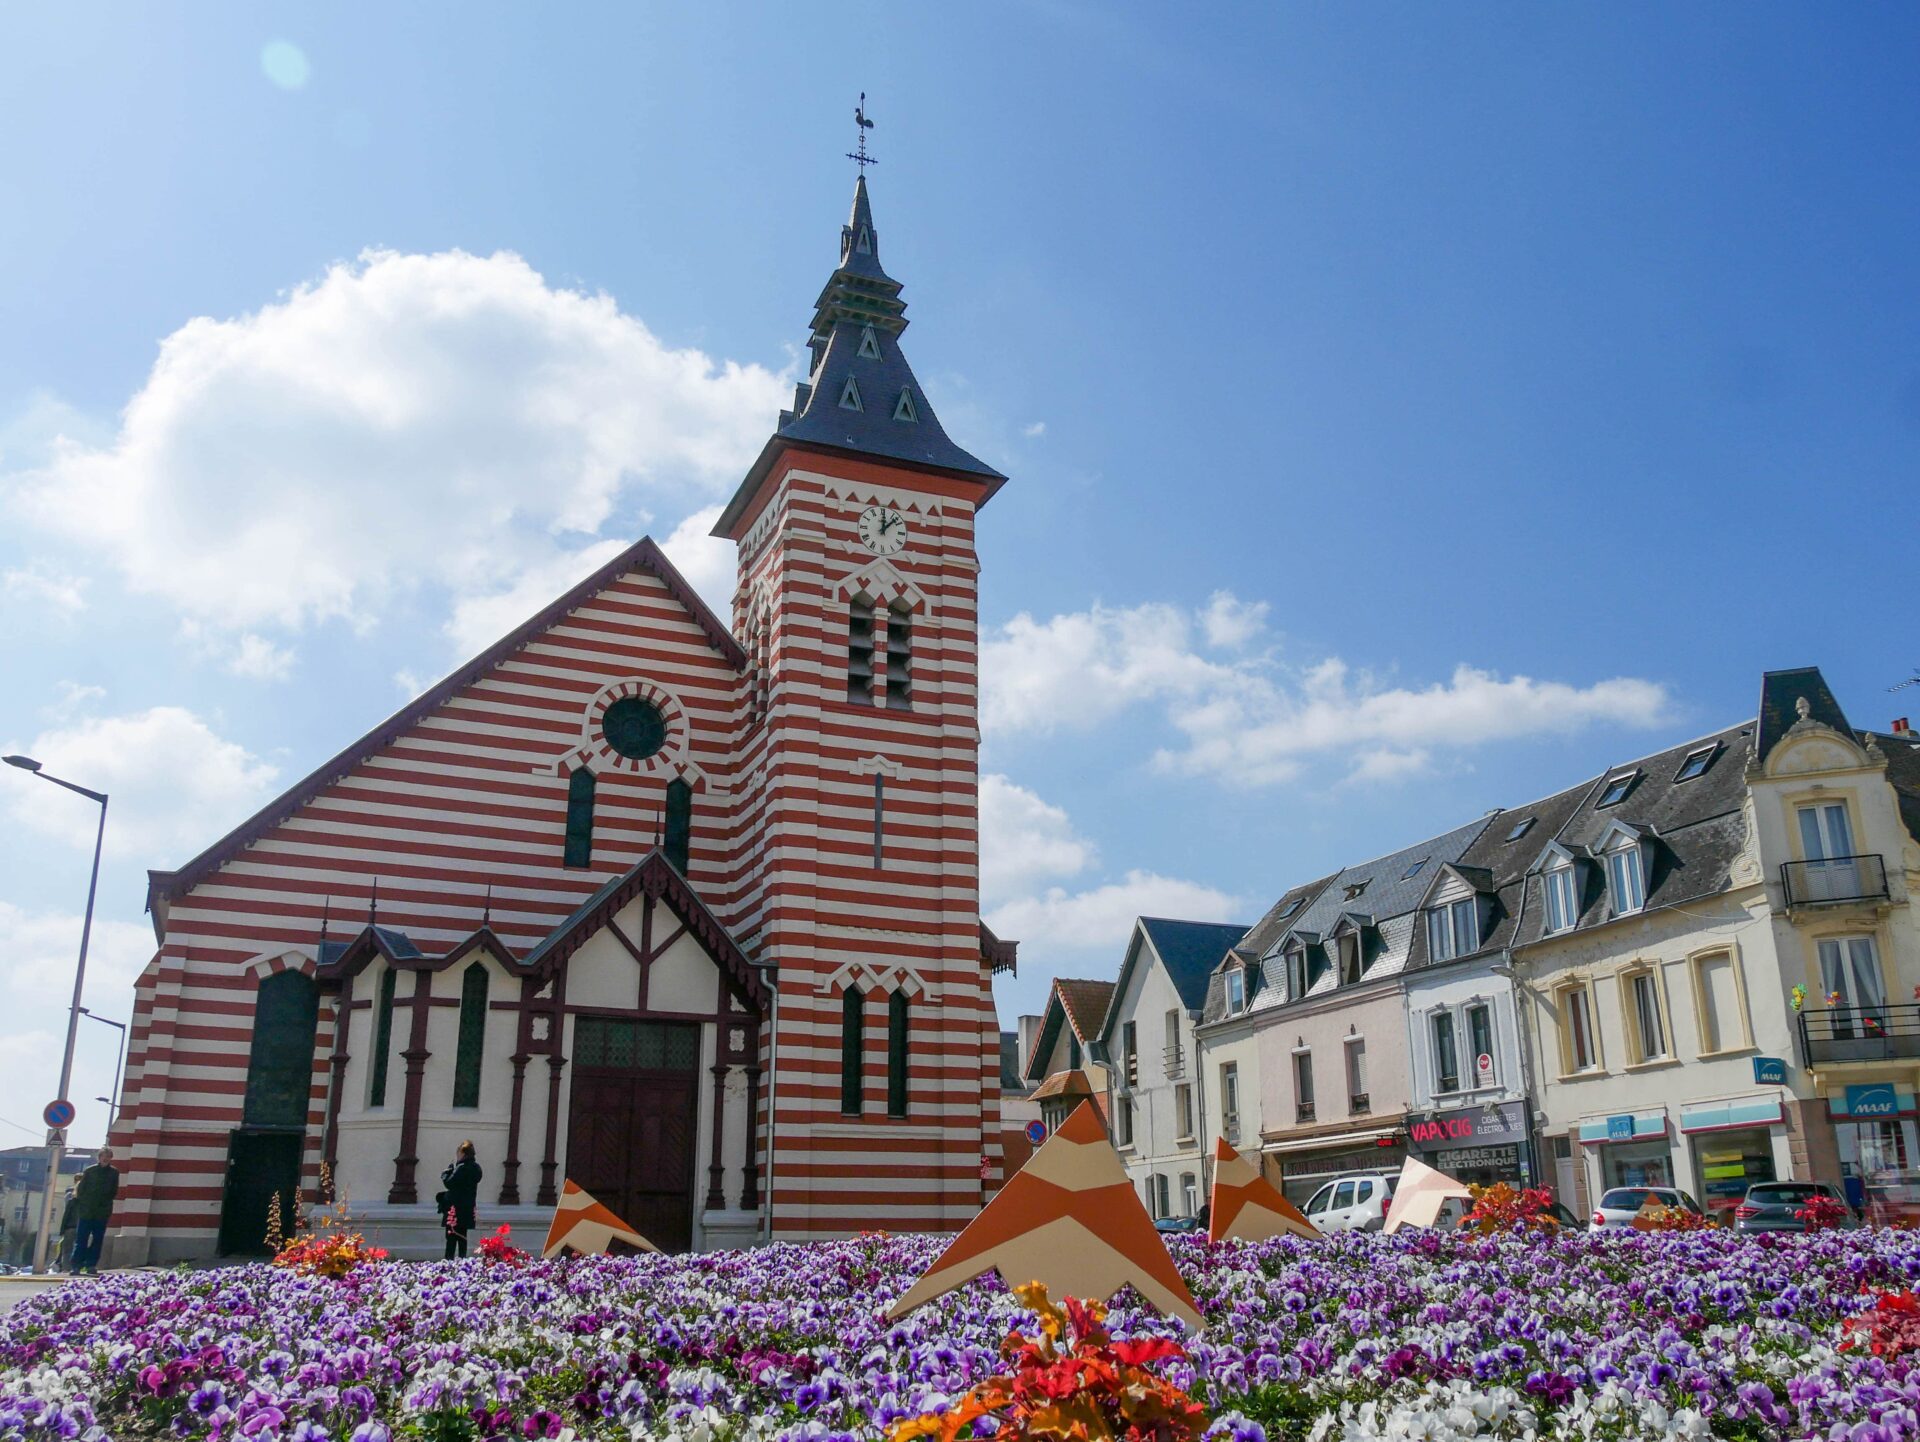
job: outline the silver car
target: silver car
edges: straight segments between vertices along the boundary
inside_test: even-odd
[[[1843,1208],[1843,1216],[1834,1224],[1842,1229],[1856,1229],[1861,1223],[1839,1190],[1831,1184],[1811,1182],[1754,1183],[1734,1212],[1736,1230],[1743,1232],[1806,1232],[1809,1224],[1796,1214],[1814,1197],[1825,1197]]]
[[[1635,1216],[1648,1205],[1678,1208],[1700,1215],[1702,1209],[1690,1195],[1677,1188],[1661,1186],[1631,1186],[1610,1189],[1603,1194],[1591,1220],[1592,1229],[1630,1227]]]

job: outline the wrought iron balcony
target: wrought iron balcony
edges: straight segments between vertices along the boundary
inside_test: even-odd
[[[1315,1120],[1315,1105],[1312,1101],[1298,1102],[1296,1108],[1296,1123],[1301,1124],[1310,1123]]]
[[[1349,1094],[1349,1109],[1350,1115],[1362,1115],[1370,1112],[1370,1094],[1363,1092]]]
[[[1164,1075],[1170,1079],[1177,1079],[1184,1075],[1184,1061],[1183,1048],[1178,1045],[1163,1048]]]
[[[1808,1065],[1829,1063],[1920,1058],[1920,1003],[1902,1003],[1870,1007],[1824,1007],[1801,1012],[1798,1023]]]
[[[1889,893],[1883,857],[1878,853],[1784,863],[1780,869],[1788,908],[1871,900],[1886,900]]]

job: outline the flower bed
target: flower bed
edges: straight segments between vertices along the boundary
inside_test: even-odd
[[[677,1258],[365,1265],[339,1281],[261,1265],[195,1273],[120,1274],[69,1284],[0,1316],[0,1437],[162,1437],[360,1442],[524,1437],[742,1439],[875,1439],[1004,1369],[1001,1342],[1032,1319],[997,1281],[982,1281],[893,1325],[879,1314],[938,1253],[939,1238],[869,1237],[852,1241]],[[1181,1359],[1152,1365],[1211,1409],[1215,1432],[1242,1442],[1312,1437],[1836,1437],[1858,1442],[1920,1437],[1920,1357],[1841,1348],[1847,1318],[1920,1278],[1920,1233],[1868,1230],[1773,1238],[1690,1232],[1599,1236],[1517,1232],[1490,1237],[1412,1233],[1213,1247],[1178,1238],[1172,1249],[1209,1324]],[[1122,1297],[1107,1320],[1116,1339],[1185,1333]]]

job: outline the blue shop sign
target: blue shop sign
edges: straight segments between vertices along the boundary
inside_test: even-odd
[[[1635,1134],[1635,1118],[1630,1114],[1609,1116],[1606,1120],[1608,1140],[1631,1140]]]
[[[1772,1057],[1754,1057],[1752,1061],[1755,1084],[1784,1084],[1786,1080],[1786,1064],[1784,1059]]]
[[[1902,1109],[1894,1087],[1891,1083],[1850,1085],[1845,1088],[1846,1115],[1854,1117],[1888,1117],[1897,1115]]]

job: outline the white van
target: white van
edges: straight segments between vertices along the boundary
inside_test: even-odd
[[[1325,1233],[1353,1230],[1378,1230],[1382,1228],[1391,1202],[1397,1175],[1361,1173],[1338,1177],[1317,1189],[1303,1210],[1309,1221]],[[1456,1199],[1448,1199],[1435,1225],[1448,1230],[1457,1225],[1467,1207]]]

